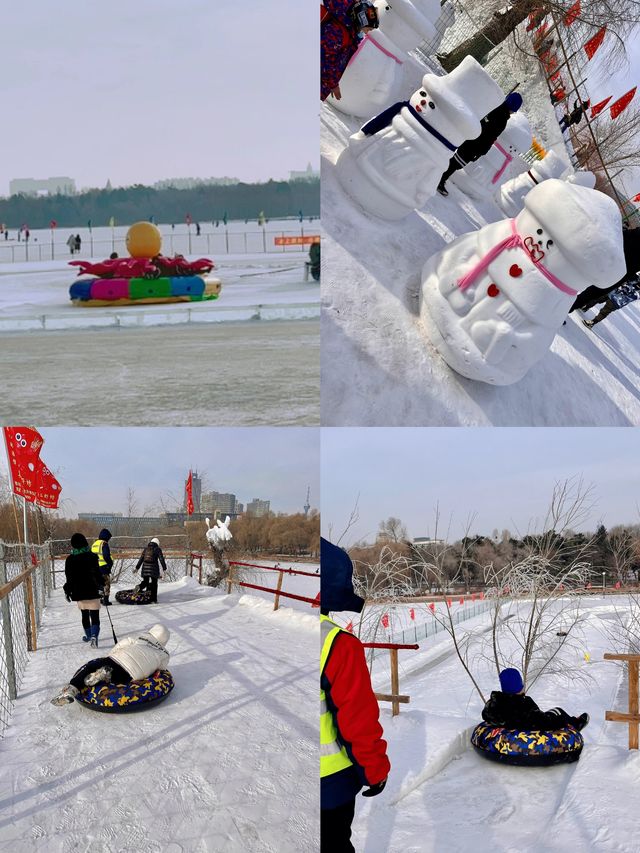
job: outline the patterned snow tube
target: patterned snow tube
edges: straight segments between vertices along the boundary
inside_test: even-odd
[[[528,766],[546,766],[559,763],[570,763],[579,759],[584,743],[582,735],[570,726],[551,731],[524,731],[500,728],[483,722],[476,726],[471,737],[471,742],[477,751],[489,759],[509,764]]]
[[[131,682],[125,685],[99,683],[93,687],[87,688],[76,696],[76,701],[87,707],[101,712],[120,713],[143,710],[164,700],[175,686],[171,673],[167,670],[158,670],[147,678]]]
[[[116,591],[115,597],[116,601],[122,604],[140,605],[149,604],[151,603],[151,591],[146,589],[140,592],[136,592],[134,589]]]

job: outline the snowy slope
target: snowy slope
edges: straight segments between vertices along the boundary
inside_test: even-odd
[[[159,605],[143,607],[112,606],[111,613],[119,637],[162,620],[172,632],[168,647],[176,686],[170,697],[157,707],[132,715],[98,714],[76,704],[58,709],[48,702],[68,674],[91,656],[82,642],[79,612],[56,590],[45,612],[39,650],[31,658],[10,725],[0,745],[0,849],[4,851],[137,851],[141,853],[185,853],[211,851],[292,851],[318,849],[317,730],[315,669],[318,643],[317,617],[285,609],[273,614],[268,605],[249,596],[223,595],[188,578],[161,586]],[[100,654],[107,654],[112,645],[108,621],[103,611]]]
[[[335,175],[335,162],[351,133],[358,129],[359,121],[343,116],[324,104],[321,115],[323,253],[322,376],[322,422],[326,425],[527,425],[631,425],[640,424],[640,373],[636,359],[640,341],[640,309],[636,303],[613,315],[591,332],[581,324],[582,314],[571,315],[545,358],[514,386],[494,387],[464,379],[449,368],[428,340],[417,315],[421,269],[427,259],[456,237],[505,217],[493,201],[473,202],[451,185],[448,199],[435,195],[422,212],[415,212],[400,222],[385,222],[365,213],[344,192]],[[534,70],[526,78],[512,68],[509,80],[499,79],[504,88],[517,72],[525,96],[526,112],[538,139],[565,158],[553,111]],[[506,66],[504,55],[496,60],[496,68]]]
[[[584,628],[584,649],[592,660],[572,659],[581,674],[591,676],[587,683],[562,683],[556,677],[542,678],[530,693],[543,709],[561,704],[569,713],[589,712],[592,721],[584,731],[585,748],[578,764],[545,768],[510,767],[490,762],[475,753],[469,742],[470,731],[479,722],[482,703],[462,669],[447,638],[422,642],[420,652],[401,652],[400,692],[410,694],[411,701],[394,720],[386,704],[381,712],[392,768],[386,791],[374,800],[358,799],[355,826],[356,848],[367,853],[441,853],[583,853],[631,853],[638,850],[634,792],[640,777],[640,754],[628,753],[626,725],[604,722],[605,709],[626,710],[626,684],[616,663],[602,661],[603,652],[612,650],[605,634],[617,601],[593,598],[583,602],[589,617]],[[495,688],[495,673],[488,668],[480,680],[485,691]],[[374,679],[377,689],[388,690],[388,676],[382,669]],[[478,630],[480,616],[473,626]]]

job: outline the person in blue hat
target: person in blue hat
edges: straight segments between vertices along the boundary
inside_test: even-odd
[[[467,164],[475,161],[487,154],[500,135],[505,130],[510,116],[519,110],[523,102],[522,96],[517,92],[510,92],[502,103],[481,120],[482,129],[480,135],[474,139],[463,142],[451,159],[448,168],[442,176],[437,189],[441,195],[448,196],[446,185],[447,180],[455,171],[464,169]]]
[[[557,707],[543,712],[532,698],[526,695],[521,673],[516,668],[508,668],[501,671],[499,675],[501,691],[493,691],[482,712],[482,719],[489,724],[504,728],[525,731],[553,731],[570,725],[579,732],[589,723],[589,716],[586,712],[574,718],[561,708]]]
[[[365,601],[353,591],[353,565],[348,553],[321,537],[321,589],[320,598],[321,620],[320,697],[321,853],[347,853],[355,850],[350,840],[357,793],[366,786],[363,796],[375,796],[383,792],[390,769],[382,728],[379,722],[379,707],[372,688],[363,646],[359,639],[331,620],[328,613],[339,611],[361,612]]]

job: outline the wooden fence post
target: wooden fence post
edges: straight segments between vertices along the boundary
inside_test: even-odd
[[[202,585],[203,560],[203,557],[200,553],[199,558],[199,584]]]
[[[399,703],[396,697],[399,695],[399,683],[398,660],[398,650],[394,648],[390,650],[391,683],[391,693],[394,698],[392,701],[392,716],[398,715],[400,711]]]
[[[235,566],[230,563],[229,569],[227,587],[227,594],[231,594],[233,584],[235,580]]]
[[[26,591],[25,602],[28,614],[28,618],[26,627],[27,631],[27,647],[29,651],[37,651],[37,625],[34,600],[33,579],[33,572],[30,572],[25,580],[25,587]]]
[[[629,749],[639,749],[639,728],[640,724],[639,703],[639,677],[640,655],[636,654],[619,654],[605,653],[604,660],[619,660],[627,662],[628,668],[628,713],[606,710],[605,719],[611,721],[628,723],[629,730],[628,737]]]
[[[12,636],[11,615],[9,593],[0,600],[0,612],[2,616],[2,627],[7,669],[7,677],[9,693],[9,698],[14,701],[17,695],[14,656]],[[7,583],[6,568],[4,556],[0,554],[0,587]]]
[[[273,610],[275,611],[279,609],[280,592],[282,587],[283,579],[283,572],[279,570],[275,597]]]

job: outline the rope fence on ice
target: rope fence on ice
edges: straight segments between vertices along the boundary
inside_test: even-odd
[[[52,580],[50,551],[48,544],[25,546],[19,543],[0,542],[0,737],[8,725],[13,707],[28,660],[28,651],[36,651],[38,631],[42,614],[51,588]]]

